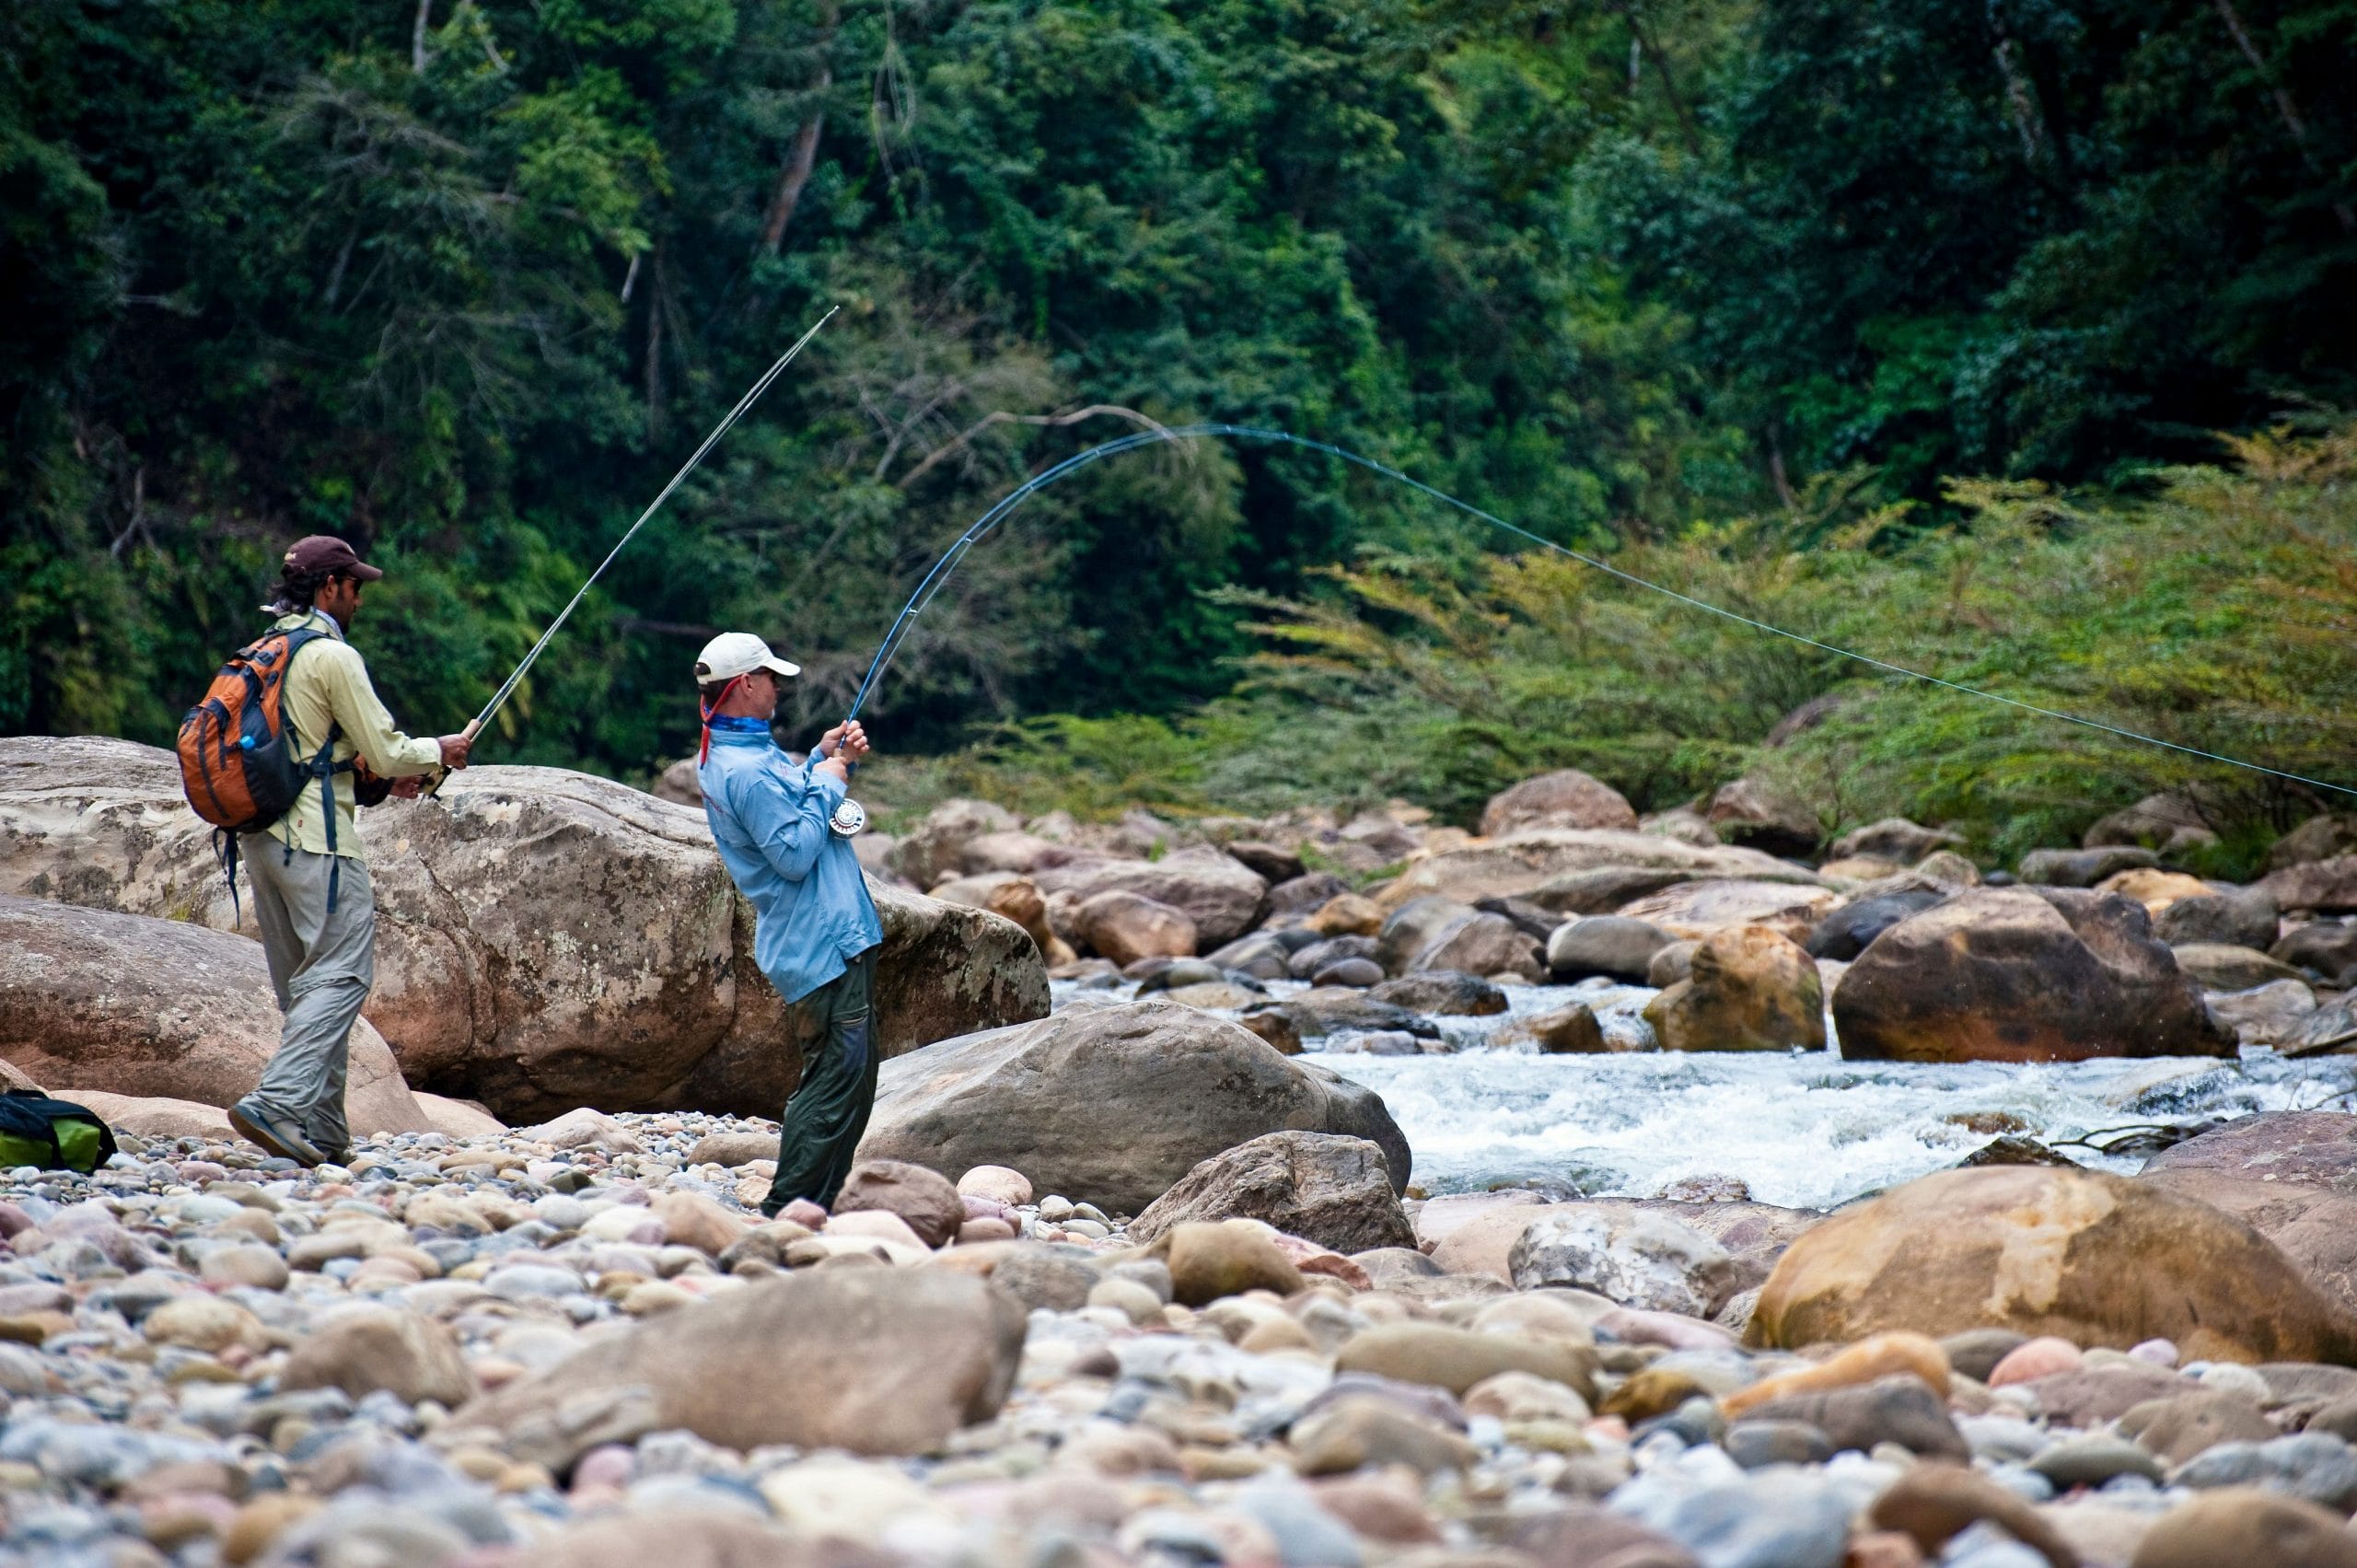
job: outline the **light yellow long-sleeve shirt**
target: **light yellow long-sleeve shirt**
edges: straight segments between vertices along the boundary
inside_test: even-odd
[[[358,755],[378,776],[396,778],[424,774],[439,764],[441,754],[436,739],[409,737],[397,728],[390,714],[376,694],[361,655],[343,639],[342,630],[331,616],[313,610],[281,617],[273,629],[288,631],[311,625],[330,634],[307,645],[294,658],[282,689],[282,716],[291,727],[296,756],[306,761],[316,756],[331,727],[341,726],[332,759],[340,763]],[[293,809],[266,830],[282,842],[310,853],[329,854],[327,819],[319,786],[314,782],[307,785]],[[335,774],[335,854],[365,860],[365,849],[355,824],[354,776],[349,771]]]

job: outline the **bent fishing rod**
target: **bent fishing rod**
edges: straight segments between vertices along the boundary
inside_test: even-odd
[[[1897,676],[2155,748],[2357,798],[2357,788],[2300,774],[2173,741],[1911,668],[1777,626],[1629,572],[1599,557],[1569,548],[1384,463],[1330,443],[1282,431],[1225,423],[1205,423],[1139,431],[1077,452],[1030,479],[996,503],[955,540],[922,578],[885,635],[852,702],[845,722],[855,719],[909,633],[965,556],[1033,494],[1095,462],[1152,445],[1212,440],[1253,440],[1287,445],[1329,456],[1408,487],[1463,514],[1596,572],[1727,621]]]
[[[463,734],[470,742],[507,700],[586,596],[642,528],[656,515],[718,443],[764,393],[841,308],[833,306],[813,324],[762,375],[714,429],[590,575],[478,714],[465,727]]]

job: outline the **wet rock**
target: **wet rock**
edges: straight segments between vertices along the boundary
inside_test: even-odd
[[[1376,939],[1368,935],[1342,935],[1310,943],[1293,951],[1287,960],[1292,978],[1306,981],[1338,962],[1353,958],[1375,959],[1380,949]]]
[[[2150,938],[2144,913],[2125,900],[2099,895],[1983,888],[1968,890],[1888,930],[1851,966],[1833,993],[1833,1010],[1844,1056],[1851,1059],[1939,1062],[2080,1060],[2097,1055],[2220,1055],[2233,1049],[2232,1038],[2209,1019],[2197,989],[2164,947]]]
[[[960,1426],[994,1416],[1012,1382],[1025,1336],[1024,1310],[1013,1296],[977,1278],[946,1272],[870,1269],[814,1272],[758,1280],[694,1308],[651,1318],[591,1343],[549,1371],[519,1380],[455,1413],[456,1423],[501,1430],[515,1455],[561,1471],[588,1448],[656,1431],[683,1428],[712,1443],[743,1450],[781,1443],[870,1454],[905,1454],[931,1449]],[[747,1345],[793,1345],[791,1356],[747,1355]]]
[[[1507,1266],[1515,1287],[1527,1290],[1554,1285],[1591,1290],[1620,1305],[1707,1318],[1714,1314],[1739,1285],[1735,1261],[1718,1243],[1661,1214],[1641,1211],[1614,1213],[1581,1205],[1563,1205],[1568,1212],[1542,1215],[1527,1224],[1510,1250]]]
[[[355,1400],[382,1388],[409,1405],[430,1399],[455,1410],[478,1393],[476,1378],[466,1364],[457,1339],[447,1328],[412,1313],[379,1307],[346,1308],[300,1339],[278,1379],[282,1391],[334,1387]]]
[[[1479,825],[1481,836],[1492,838],[1529,829],[1598,829],[1633,830],[1638,827],[1637,814],[1624,796],[1606,784],[1579,770],[1563,770],[1529,778],[1492,797],[1485,807]]]
[[[283,1023],[259,943],[182,922],[0,895],[0,1054],[40,1083],[100,1085],[111,1093],[226,1107],[251,1090],[278,1046]],[[352,1032],[346,1111],[355,1134],[430,1129],[382,1038],[363,1019]]]
[[[1746,1338],[1754,1344],[1794,1346],[1901,1329],[1935,1336],[1975,1328],[1999,1328],[2091,1343],[2130,1344],[2156,1336],[2169,1338],[2190,1358],[2239,1360],[2344,1360],[2357,1353],[2357,1317],[2318,1295],[2278,1249],[2249,1227],[2212,1209],[2143,1183],[2088,1171],[2005,1166],[1934,1174],[1847,1208],[1806,1231],[1783,1253],[1764,1288]]]
[[[1853,961],[1877,936],[1915,914],[1940,903],[1946,895],[1933,889],[1915,889],[1872,895],[1842,904],[1825,915],[1810,932],[1804,947],[1814,958]]]
[[[2020,878],[2026,884],[2069,888],[2088,889],[2124,870],[2158,865],[2158,857],[2152,850],[2130,846],[2106,846],[2077,851],[2037,850],[2023,855],[2018,867]]]
[[[1403,1187],[1410,1171],[1409,1148],[1376,1095],[1319,1068],[1286,1058],[1233,1022],[1164,1001],[1098,1007],[940,1044],[884,1064],[876,1108],[860,1156],[961,1170],[981,1164],[1018,1165],[1039,1188],[1082,1194],[1114,1209],[1141,1210],[1204,1159],[1267,1132],[1285,1129],[1365,1136],[1381,1148],[1394,1184]]]
[[[1285,1056],[1300,1055],[1304,1049],[1303,1031],[1283,1006],[1263,1005],[1247,1009],[1238,1016],[1237,1023]]]
[[[1264,1134],[1203,1161],[1138,1214],[1128,1229],[1132,1241],[1147,1243],[1179,1223],[1243,1217],[1263,1221],[1279,1230],[1347,1254],[1382,1248],[1413,1248],[1415,1238],[1388,1176],[1380,1148],[1368,1141],[1343,1135],[1285,1132]]]
[[[1508,1001],[1503,990],[1483,977],[1458,971],[1429,971],[1385,981],[1372,987],[1373,999],[1421,1015],[1457,1016],[1494,1016],[1508,1011]]]
[[[835,1216],[861,1211],[886,1211],[904,1221],[922,1245],[935,1249],[952,1241],[968,1215],[958,1188],[935,1170],[900,1160],[877,1159],[860,1161],[848,1175],[831,1208]]]
[[[1295,996],[1281,1005],[1304,1036],[1325,1036],[1338,1033],[1394,1030],[1428,1037],[1437,1036],[1437,1027],[1417,1015],[1363,992],[1341,988],[1318,988]]]
[[[2357,1541],[2338,1516],[2312,1504],[2252,1491],[2228,1491],[2185,1503],[2165,1514],[2141,1540],[2130,1568],[2217,1568],[2221,1564],[2270,1564],[2271,1568],[2357,1568]]]
[[[1568,983],[1595,974],[1643,982],[1655,956],[1675,939],[1644,921],[1614,916],[1592,916],[1566,922],[1548,937],[1546,956],[1550,975],[1559,983]]]
[[[1535,1040],[1542,1054],[1598,1054],[1612,1049],[1591,1008],[1585,1003],[1574,1002],[1541,1014],[1531,1015],[1516,1022],[1511,1031],[1513,1037]]]
[[[1826,1040],[1822,993],[1814,960],[1794,942],[1762,926],[1741,926],[1715,933],[1701,942],[1690,959],[1689,977],[1666,990],[1646,1005],[1644,1015],[1666,1050],[1683,1051],[1822,1049]]]
[[[1153,957],[1190,957],[1197,951],[1199,935],[1193,921],[1182,911],[1132,891],[1115,889],[1098,893],[1079,903],[1074,924],[1080,940],[1114,962],[1124,966]]]
[[[1594,1377],[1598,1362],[1594,1348],[1550,1336],[1485,1333],[1433,1323],[1397,1323],[1363,1330],[1343,1343],[1336,1356],[1337,1372],[1364,1372],[1402,1381],[1441,1388],[1461,1396],[1476,1385],[1504,1372],[1522,1372],[1561,1383],[1592,1403],[1596,1395]]]
[[[1967,1459],[1970,1452],[1940,1395],[1916,1376],[1899,1375],[1866,1384],[1755,1402],[1745,1411],[1749,1420],[1805,1423],[1825,1433],[1837,1450],[1871,1451],[1878,1443],[1893,1443],[1922,1456]]]

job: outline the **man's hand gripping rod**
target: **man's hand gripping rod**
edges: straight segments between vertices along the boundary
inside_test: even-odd
[[[483,708],[461,731],[470,743],[508,698],[586,594],[645,524],[658,511],[708,454],[770,387],[841,308],[830,308],[763,375],[709,435],[581,587]],[[447,771],[436,776],[433,789],[437,790]]]

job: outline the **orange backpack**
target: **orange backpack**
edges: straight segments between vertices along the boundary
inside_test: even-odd
[[[215,827],[215,846],[229,881],[235,905],[238,834],[262,830],[284,818],[316,778],[324,796],[334,773],[354,766],[331,761],[341,726],[333,726],[317,756],[306,760],[295,752],[293,733],[281,708],[284,682],[296,654],[313,640],[330,635],[323,630],[303,627],[272,632],[234,655],[215,677],[204,698],[186,714],[179,731],[177,749],[187,800],[200,817]],[[333,855],[335,809],[331,800],[326,805],[330,852]],[[331,880],[330,909],[334,905],[334,878]]]

